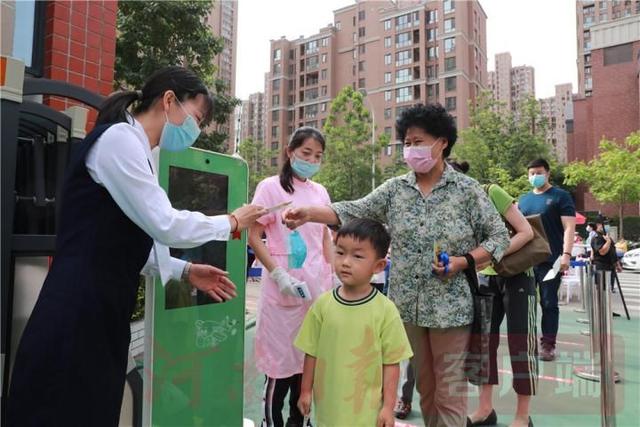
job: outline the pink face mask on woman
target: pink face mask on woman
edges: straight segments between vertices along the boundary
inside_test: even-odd
[[[432,158],[431,150],[435,143],[430,146],[412,146],[403,148],[403,157],[408,166],[417,173],[427,173],[436,165],[437,159]]]

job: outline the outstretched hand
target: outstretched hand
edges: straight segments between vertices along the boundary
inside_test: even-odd
[[[302,207],[293,208],[287,209],[282,213],[282,221],[289,229],[293,230],[309,221],[310,219],[310,214],[308,208]]]
[[[228,272],[219,269],[210,265],[202,264],[192,264],[189,271],[188,280],[194,287],[210,296],[213,299],[218,302],[228,301],[237,296],[236,287],[228,277]]]

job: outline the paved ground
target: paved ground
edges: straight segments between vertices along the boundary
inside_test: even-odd
[[[575,321],[583,315],[575,312],[581,303],[572,302],[561,307],[561,322],[558,349],[560,356],[555,362],[541,362],[539,394],[532,401],[533,420],[536,426],[551,427],[573,426],[590,427],[600,426],[600,384],[580,379],[572,374],[573,367],[587,362],[589,354],[589,338],[580,334],[586,326]],[[613,319],[615,365],[623,380],[615,386],[617,417],[617,427],[636,427],[640,425],[640,274],[628,273],[620,274],[623,292],[631,314],[631,321],[625,318],[619,294],[613,296],[613,310],[624,315]],[[254,327],[246,330],[245,343],[245,417],[259,425],[261,418],[261,396],[264,377],[256,371],[253,359],[253,347]],[[508,426],[512,419],[512,414],[515,407],[515,397],[510,385],[510,366],[506,346],[506,340],[503,336],[499,352],[502,385],[495,390],[494,402],[499,418],[499,426]],[[247,305],[250,317],[255,314],[260,285],[251,282],[247,287]],[[405,423],[415,426],[422,426],[418,405],[418,397],[416,392],[413,404],[415,410]],[[471,389],[468,408],[474,408],[477,403],[477,390]]]

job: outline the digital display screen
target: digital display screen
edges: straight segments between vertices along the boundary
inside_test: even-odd
[[[171,166],[169,170],[169,187],[168,196],[174,208],[180,210],[198,211],[208,216],[228,214],[228,189],[229,180],[227,176],[218,174],[194,170]],[[195,248],[187,249],[179,249],[171,248],[171,255],[189,262],[207,264],[226,270],[227,266],[226,254],[227,250],[227,241],[211,241]],[[186,282],[173,280],[166,285],[165,292],[165,309],[173,309],[215,303],[210,296],[199,291]]]

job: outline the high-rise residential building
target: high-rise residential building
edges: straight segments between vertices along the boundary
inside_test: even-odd
[[[517,113],[520,104],[528,97],[535,97],[535,73],[533,67],[524,65],[512,67],[512,58],[509,52],[495,54],[495,70],[489,73],[488,89],[492,92],[493,99],[498,101],[502,104],[498,108],[499,111],[513,111]]]
[[[573,119],[573,104],[572,83],[566,83],[555,86],[555,96],[539,100],[542,116],[547,119],[548,125],[546,140],[553,148],[556,158],[562,163],[567,162],[567,126],[572,127]]]
[[[239,142],[243,141],[250,138],[256,141],[265,141],[265,95],[261,92],[256,92],[258,93],[251,94],[248,99],[242,102],[240,116],[241,118],[240,123]]]
[[[395,141],[394,119],[406,108],[420,102],[440,102],[456,118],[459,129],[469,124],[468,101],[473,101],[481,90],[486,89],[486,15],[478,1],[446,1],[360,1],[334,11],[334,21],[314,35],[291,40],[284,38],[270,41],[270,67],[265,86],[267,109],[266,142],[269,148],[281,150],[296,127],[304,125],[322,127],[329,111],[329,103],[343,87],[350,86],[365,93],[365,105],[372,110],[377,131],[390,133],[392,142],[382,155],[382,162],[388,161],[395,151],[401,151],[401,145]]]
[[[512,69],[512,62],[511,55],[508,51],[504,53],[495,54],[495,68],[494,72],[495,79],[493,95],[494,99],[502,103],[505,110],[509,112],[512,108],[511,85]]]
[[[217,76],[227,83],[228,89],[227,94],[235,96],[235,84],[237,48],[238,0],[222,0],[214,2],[214,7],[208,18],[208,23],[214,35],[223,39],[224,43],[223,51],[215,57],[214,62],[217,68]],[[234,123],[234,117],[233,112],[225,125],[219,126],[218,130],[223,131],[229,135],[228,142],[228,146],[235,140]],[[231,147],[227,147],[228,152]]]
[[[567,130],[568,161],[580,160],[589,161],[598,155],[600,139],[622,141],[631,133],[640,129],[640,62],[640,14],[636,14],[603,23],[595,24],[589,27],[591,43],[589,67],[591,76],[589,96],[574,96],[573,109],[574,116],[572,127]],[[576,204],[579,209],[591,211],[600,210],[608,215],[618,215],[617,207],[610,205],[602,205],[596,201],[588,190],[579,186],[576,192]],[[624,207],[624,215],[637,215],[640,207],[635,203]]]
[[[627,0],[623,1],[609,0],[592,1],[576,0],[577,36],[577,44],[578,56],[577,60],[578,68],[578,93],[582,96],[591,96],[593,87],[592,68],[592,58],[591,51],[593,48],[592,26],[601,23],[609,23],[632,16],[640,14],[640,0]]]
[[[523,65],[519,66],[513,67],[511,71],[511,98],[512,110],[517,111],[522,102],[529,97],[535,97],[535,80],[534,67]]]

